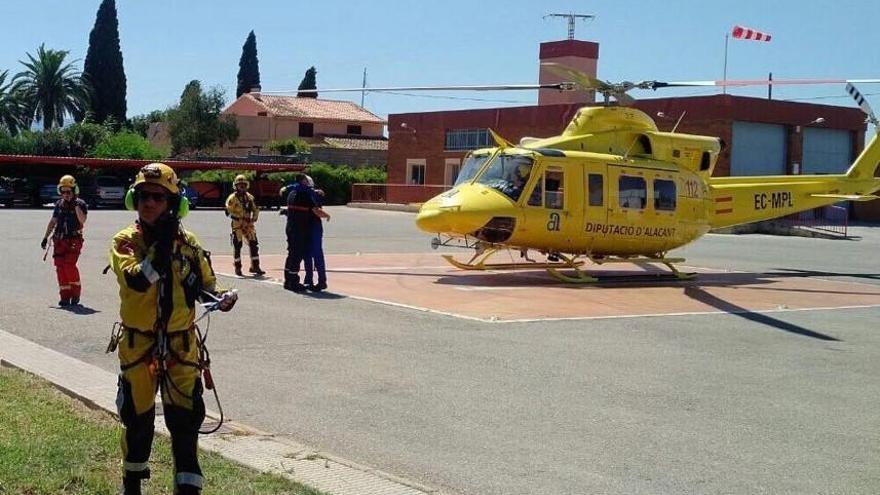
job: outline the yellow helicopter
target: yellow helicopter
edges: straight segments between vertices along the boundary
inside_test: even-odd
[[[666,265],[679,280],[693,276],[675,267],[684,259],[668,257],[667,252],[696,240],[711,229],[771,219],[845,200],[862,201],[878,198],[873,193],[880,189],[880,179],[873,177],[880,160],[880,143],[875,136],[845,174],[827,175],[711,177],[722,146],[720,138],[659,131],[651,116],[628,106],[633,100],[626,92],[633,88],[654,89],[659,87],[722,85],[711,81],[672,83],[655,82],[608,84],[562,66],[552,68],[573,80],[558,89],[578,86],[604,94],[606,106],[580,108],[560,136],[541,139],[526,138],[516,146],[491,131],[496,147],[471,151],[464,160],[454,187],[424,203],[415,219],[419,230],[436,235],[432,247],[464,245],[476,251],[466,263],[444,254],[444,258],[455,267],[467,270],[542,268],[563,282],[588,283],[599,280],[581,269],[587,260],[597,264],[617,262]],[[502,250],[519,251],[524,262],[488,263],[490,257]],[[532,250],[544,254],[547,262],[532,260],[527,254]],[[606,105],[613,96],[619,105]],[[877,120],[866,110],[875,127]]]

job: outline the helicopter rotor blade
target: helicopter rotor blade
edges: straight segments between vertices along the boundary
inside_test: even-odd
[[[756,86],[779,85],[805,85],[828,84],[859,83],[869,84],[880,83],[880,79],[776,79],[772,80],[716,80],[694,81],[672,81],[668,82],[658,81],[647,81],[637,84],[640,89],[653,89],[673,87],[739,87]]]
[[[405,91],[509,91],[547,89],[555,89],[563,91],[569,91],[575,89],[571,83],[563,82],[562,83],[542,84],[498,85],[474,85],[452,86],[424,86],[402,87],[376,87],[342,88],[294,90],[261,91],[261,94],[276,95],[282,95],[294,93],[319,93],[342,92],[382,92]]]

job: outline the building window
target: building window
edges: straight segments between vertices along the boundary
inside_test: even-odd
[[[654,209],[658,211],[674,211],[676,208],[676,185],[674,181],[670,180],[655,179],[653,184],[654,188]]]
[[[299,125],[298,135],[301,137],[314,137],[314,124],[307,122],[300,122]]]
[[[416,185],[425,185],[426,162],[425,159],[407,159],[407,175],[406,180],[407,184]]]
[[[604,202],[603,175],[599,174],[588,174],[588,186],[589,206],[602,206]]]
[[[261,112],[257,112],[257,116],[268,116],[268,113],[264,111],[259,111]]]
[[[456,183],[456,182],[461,170],[461,161],[458,159],[445,159],[445,184],[450,186]]]
[[[490,146],[490,137],[488,129],[455,129],[446,131],[445,151],[467,151]]]
[[[639,177],[620,175],[619,180],[618,200],[620,208],[641,209],[645,209],[647,194],[645,178]]]
[[[346,133],[350,135],[361,135],[362,133],[362,126],[358,125],[348,125],[347,128]]]

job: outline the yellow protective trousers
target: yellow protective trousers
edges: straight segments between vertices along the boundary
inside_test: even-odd
[[[125,429],[122,439],[125,478],[133,481],[151,477],[148,465],[154,432],[155,406],[156,393],[160,390],[166,425],[170,431],[175,468],[175,485],[179,488],[187,484],[189,490],[202,488],[204,481],[197,455],[198,432],[205,416],[197,336],[195,329],[168,331],[166,364],[163,371],[155,351],[160,344],[153,331],[143,331],[124,327],[118,349],[121,371],[118,384],[117,409]]]

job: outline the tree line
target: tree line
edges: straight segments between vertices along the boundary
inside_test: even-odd
[[[119,157],[152,159],[205,152],[237,139],[238,130],[233,117],[220,115],[226,102],[222,88],[203,89],[201,81],[193,80],[186,85],[177,104],[164,110],[157,110],[127,119],[127,85],[119,39],[119,27],[115,0],[102,0],[89,36],[89,45],[82,72],[70,58],[70,51],[53,49],[41,44],[34,53],[27,52],[20,71],[0,70],[0,153],[17,154],[55,154],[63,156],[99,156],[105,153],[121,153]],[[251,30],[243,46],[238,75],[236,98],[261,86],[255,34]],[[151,146],[146,139],[151,123],[164,122],[171,142],[171,149],[161,151]],[[298,90],[316,89],[316,68],[311,66],[306,72]],[[301,92],[296,96],[317,98],[317,92]],[[33,131],[35,124],[41,124],[42,131]]]

